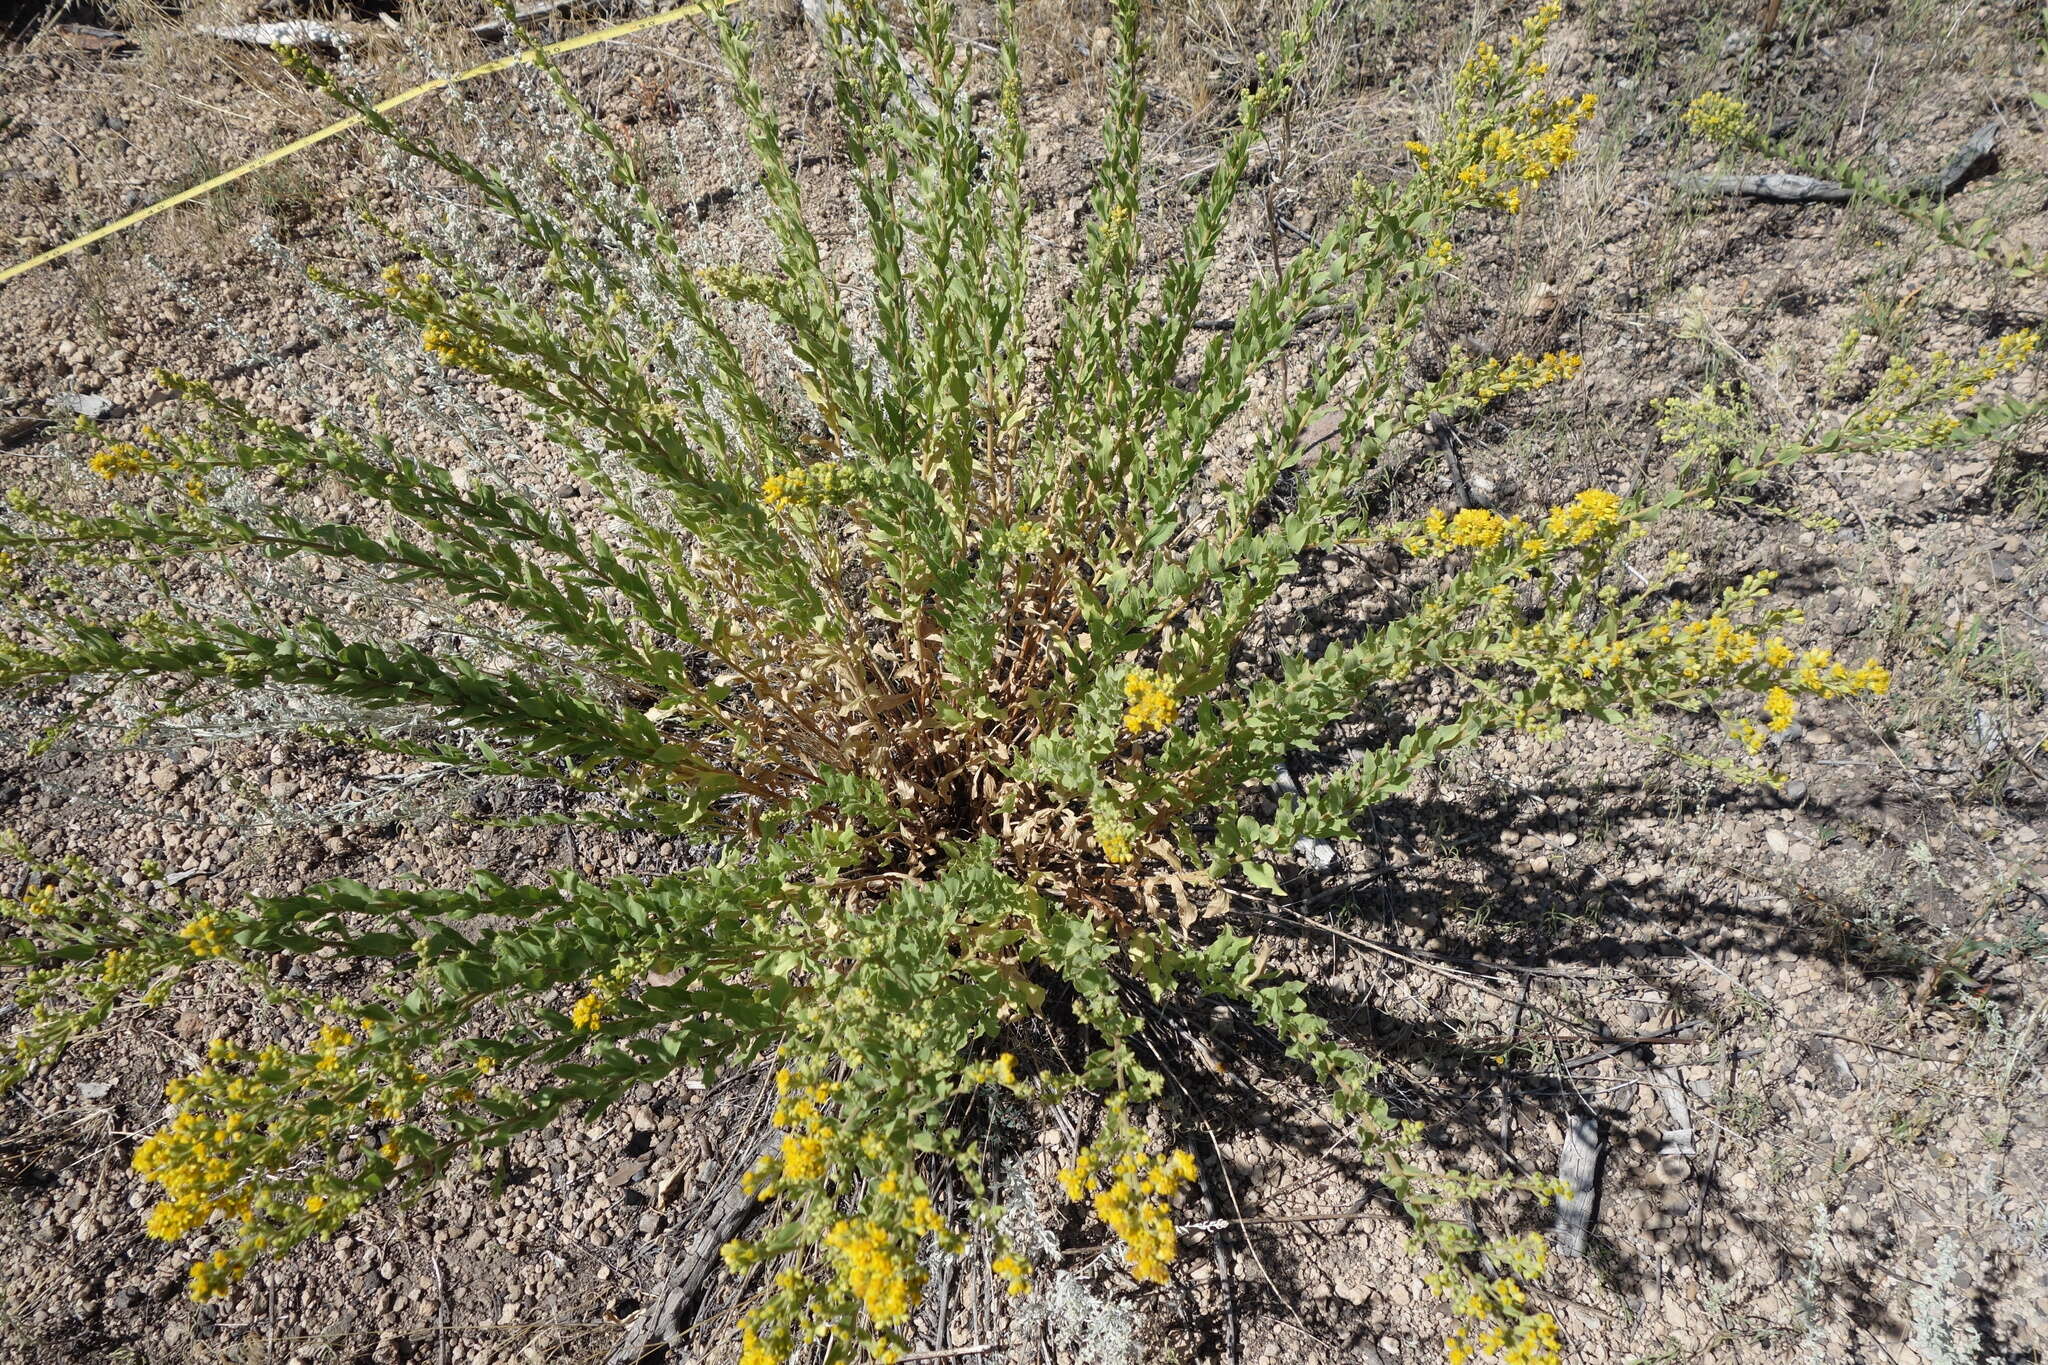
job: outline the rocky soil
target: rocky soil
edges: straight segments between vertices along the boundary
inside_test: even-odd
[[[1454,1161],[1552,1171],[1574,1120],[1600,1143],[1593,1234],[1545,1287],[1577,1362],[2026,1362],[2048,1357],[2048,823],[2041,779],[2048,580],[2039,552],[2048,495],[2039,425],[1999,443],[1794,471],[1756,507],[1726,505],[1675,530],[1706,586],[1769,567],[1817,640],[1894,668],[1889,697],[1817,711],[1773,749],[1783,789],[1743,788],[1648,741],[1589,727],[1472,751],[1394,804],[1255,918],[1348,1032],[1387,1057],[1387,1089]],[[1938,246],[1884,209],[1689,200],[1668,179],[1706,162],[1676,131],[1676,113],[1704,88],[1744,92],[1786,135],[1900,178],[1935,168],[1987,118],[2002,123],[1997,155],[1951,204],[2035,251],[2048,245],[2040,19],[2014,5],[1764,6],[1746,20],[1685,0],[1568,6],[1553,79],[1603,98],[1586,155],[1538,210],[1458,243],[1464,265],[1432,322],[1442,346],[1583,353],[1586,379],[1458,433],[1456,478],[1438,447],[1417,447],[1381,501],[1404,514],[1456,495],[1514,509],[1594,486],[1655,489],[1675,476],[1653,402],[1739,381],[1772,427],[1795,430],[1830,406],[1824,372],[1845,330],[1866,335],[1847,381],[1868,383],[1888,352],[1963,351],[2042,318],[2043,289]],[[144,1239],[130,1156],[210,1037],[262,1032],[263,1006],[196,992],[159,1024],[138,1015],[0,1102],[0,1362],[543,1362],[601,1360],[678,1264],[734,1177],[762,1084],[755,1071],[650,1092],[592,1125],[540,1135],[263,1273],[222,1306],[183,1301],[185,1252]],[[1173,1287],[1139,1292],[1094,1250],[1087,1228],[1044,1217],[1069,1272],[1038,1302],[1001,1310],[966,1287],[921,1328],[936,1360],[1436,1361],[1448,1322],[1337,1135],[1238,1019],[1209,1019],[1169,1119],[1215,1170]],[[79,452],[45,416],[105,401],[114,421],[171,418],[154,366],[179,368],[294,418],[413,391],[409,431],[432,449],[439,395],[364,371],[389,340],[313,299],[302,269],[375,260],[349,208],[430,221],[381,150],[341,138],[0,289],[0,439],[9,483],[31,483]],[[0,754],[0,818],[46,853],[79,853],[134,887],[193,880],[224,899],[341,875],[451,883],[477,867],[526,878],[569,863],[618,875],[670,866],[682,850],[480,826],[520,797],[304,741],[283,716],[123,750],[98,742]],[[196,23],[272,17],[249,10],[43,22],[0,55],[0,259],[17,260],[279,144],[333,117],[264,51],[193,36]],[[1218,313],[1362,172],[1388,175],[1470,40],[1508,15],[1366,3],[1339,5],[1314,95],[1235,225]],[[683,24],[575,56],[569,70],[607,124],[689,150],[663,190],[698,213],[707,259],[740,259],[753,238],[747,181],[705,37]],[[1034,228],[1050,260],[1077,242],[1106,35],[1092,6],[1029,6]],[[1263,7],[1217,1],[1156,12],[1155,207],[1173,220],[1264,31]],[[456,8],[338,16],[360,78],[395,90],[420,63],[482,59]],[[1308,649],[1385,604],[1390,567],[1362,550],[1309,566],[1272,626],[1274,651]],[[811,186],[836,180],[820,70],[792,6],[766,8],[775,85]],[[548,132],[515,98],[478,92],[469,116],[422,110],[479,147],[530,151]],[[742,1287],[715,1286],[691,1349],[723,1360]],[[1075,1135],[1053,1126],[1018,1164],[1042,1188]],[[1710,749],[1712,723],[1675,717],[1677,739]]]

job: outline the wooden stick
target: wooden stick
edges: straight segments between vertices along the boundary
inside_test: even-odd
[[[1678,188],[1697,193],[1744,197],[1775,203],[1845,203],[1855,196],[1853,190],[1836,182],[1799,174],[1775,173],[1756,175],[1685,176],[1673,178]],[[1963,185],[1977,166],[1995,148],[2001,125],[1995,120],[1981,125],[1938,172],[1903,182],[1898,188],[1903,194],[1943,200]]]
[[[478,38],[485,41],[496,40],[508,34],[513,25],[524,26],[534,21],[569,9],[578,0],[542,0],[542,3],[526,5],[516,9],[509,23],[503,16],[472,25],[469,31]]]

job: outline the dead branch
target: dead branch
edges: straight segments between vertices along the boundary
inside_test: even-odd
[[[469,32],[482,41],[495,41],[508,35],[515,26],[523,27],[537,20],[548,17],[571,8],[579,0],[542,0],[542,2],[519,7],[514,12],[509,23],[503,16],[471,25]]]
[[[768,1145],[768,1135],[757,1131],[753,1139],[736,1147],[737,1159],[726,1167],[723,1192],[696,1222],[697,1230],[685,1252],[623,1338],[605,1358],[604,1365],[637,1365],[660,1349],[674,1346],[691,1326],[709,1277],[722,1265],[721,1248],[741,1233],[763,1207],[759,1198],[748,1191],[741,1179]]]
[[[1750,198],[1772,203],[1844,203],[1853,197],[1851,191],[1838,183],[1802,175],[1780,173],[1742,176],[1699,176],[1680,178],[1675,182],[1681,189],[1697,193]]]
[[[241,45],[317,49],[338,53],[345,51],[353,39],[351,35],[339,29],[311,20],[282,21],[220,26],[200,26],[191,31],[198,35]]]
[[[1846,203],[1855,195],[1852,189],[1837,182],[1799,174],[1774,173],[1757,175],[1681,176],[1673,179],[1679,189],[1695,193],[1749,198],[1772,203]],[[1905,195],[1941,200],[1950,196],[1970,178],[1980,162],[1994,150],[2001,127],[1995,120],[1980,126],[1939,171],[1901,183],[1897,189]]]

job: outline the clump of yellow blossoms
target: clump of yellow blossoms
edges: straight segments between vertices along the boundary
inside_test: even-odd
[[[1971,358],[1959,358],[1937,350],[1919,366],[1901,357],[1893,357],[1865,402],[1834,435],[1831,444],[1839,448],[1867,437],[1881,440],[1887,449],[1931,447],[1949,441],[1961,428],[1982,388],[2024,365],[2040,348],[2040,332],[2031,328],[2009,334],[1979,348]]]
[[[1797,710],[1797,702],[1784,688],[1774,686],[1766,694],[1764,705],[1768,720],[1768,728],[1775,732],[1782,732],[1789,727]]]
[[[205,1068],[167,1083],[164,1094],[176,1110],[170,1122],[139,1144],[130,1164],[136,1173],[161,1188],[163,1197],[148,1216],[147,1233],[172,1242],[220,1225],[230,1242],[190,1267],[190,1293],[201,1300],[223,1296],[259,1256],[335,1228],[368,1197],[360,1180],[386,1180],[422,1136],[418,1128],[387,1126],[419,1107],[434,1087],[468,1071],[433,1079],[403,1058],[379,1055],[348,1029],[330,1022],[303,1053],[272,1044],[250,1053],[222,1038],[209,1044]],[[304,1168],[306,1149],[328,1150],[351,1176]]]
[[[143,474],[155,461],[150,452],[130,442],[118,442],[99,451],[89,459],[88,466],[92,472],[108,482]]]
[[[1015,1255],[1005,1253],[991,1261],[991,1272],[1005,1280],[1007,1293],[1015,1298],[1028,1293],[1031,1285],[1031,1272],[1028,1264]]]
[[[776,1155],[764,1155],[743,1178],[743,1187],[765,1201],[791,1188],[811,1185],[824,1178],[828,1169],[828,1145],[839,1135],[824,1111],[840,1087],[829,1080],[803,1084],[788,1067],[777,1070],[774,1079],[778,1101],[770,1119],[775,1127],[786,1130]]]
[[[1169,1202],[1197,1173],[1193,1157],[1182,1149],[1160,1158],[1138,1151],[1127,1152],[1106,1164],[1092,1147],[1078,1153],[1073,1164],[1057,1173],[1063,1189],[1070,1200],[1089,1199],[1097,1216],[1122,1241],[1127,1265],[1135,1279],[1163,1284],[1169,1280],[1167,1265],[1177,1257],[1177,1239]]]
[[[1745,103],[1720,92],[1708,91],[1695,98],[1681,116],[1685,126],[1693,135],[1707,141],[1724,144],[1740,143],[1754,139],[1760,131],[1758,120]]]
[[[1618,495],[1606,490],[1590,489],[1578,493],[1570,504],[1551,509],[1544,521],[1546,535],[1556,541],[1582,547],[1620,524],[1622,516],[1622,502]]]
[[[1571,611],[1523,618],[1515,585],[1568,569],[1558,552],[1581,549],[1587,556],[1575,573],[1597,572],[1606,550],[1625,534],[1641,535],[1623,499],[1607,490],[1589,489],[1548,510],[1537,525],[1486,509],[1467,508],[1451,515],[1439,509],[1401,535],[1402,546],[1417,558],[1441,558],[1463,550],[1474,554],[1472,567],[1453,579],[1446,597],[1426,608],[1444,631],[1472,611],[1494,623],[1483,632],[1485,656],[1526,671],[1541,687],[1535,695],[1550,703],[1579,709],[1593,704],[1645,713],[1649,707],[1734,689],[1762,700],[1763,724],[1745,718],[1731,725],[1729,734],[1751,754],[1761,753],[1771,733],[1789,729],[1802,696],[1825,700],[1887,693],[1891,673],[1874,659],[1852,668],[1821,647],[1801,652],[1771,630],[1798,615],[1788,609],[1765,609],[1771,575],[1757,573],[1726,593],[1718,609],[1694,619],[1677,600],[1654,606],[1646,595],[1624,604],[1617,591],[1584,587],[1599,609],[1591,618]],[[1667,562],[1667,577],[1684,569],[1682,554]],[[1524,719],[1535,724],[1543,718],[1533,708]]]
[[[240,1115],[230,1115],[220,1125],[201,1113],[185,1112],[140,1144],[131,1162],[136,1173],[163,1186],[167,1198],[155,1206],[145,1225],[149,1237],[174,1242],[206,1222],[217,1212],[238,1218],[247,1208],[246,1200],[222,1192],[240,1168],[237,1149],[256,1138]]]
[[[444,364],[451,367],[475,370],[483,368],[492,355],[491,349],[477,338],[459,333],[443,326],[431,325],[423,329],[421,336],[421,348]]]
[[[1129,863],[1135,856],[1140,832],[1128,815],[1106,796],[1100,795],[1091,804],[1089,812],[1094,839],[1104,858],[1111,863]]]
[[[845,466],[833,460],[823,460],[768,476],[762,483],[759,496],[762,504],[774,511],[842,505],[857,492],[857,479]]]
[[[1797,657],[1783,641],[1774,637],[1764,643],[1761,657],[1765,667],[1780,670],[1784,683],[1770,686],[1764,696],[1763,707],[1766,720],[1763,728],[1746,718],[1731,726],[1730,734],[1752,754],[1760,753],[1766,742],[1766,731],[1780,733],[1788,729],[1797,713],[1799,703],[1787,684],[1823,700],[1855,695],[1883,696],[1890,690],[1891,672],[1874,659],[1852,669],[1834,660],[1831,651],[1817,648]],[[1753,642],[1754,637],[1735,632],[1738,637]],[[1745,652],[1744,663],[1757,655]]]
[[[828,1254],[829,1274],[811,1279],[789,1268],[774,1279],[778,1294],[743,1320],[741,1360],[749,1365],[782,1365],[800,1341],[835,1340],[855,1347],[860,1357],[876,1362],[894,1362],[907,1348],[902,1332],[918,1302],[927,1278],[918,1253],[927,1242],[948,1254],[962,1254],[966,1240],[939,1212],[910,1152],[874,1129],[855,1128],[838,1109],[846,1093],[842,1084],[783,1067],[773,1077],[777,1099],[771,1122],[785,1130],[777,1148],[761,1157],[743,1179],[743,1188],[761,1200],[780,1199],[797,1221],[816,1221],[816,1241]],[[1007,1054],[962,1068],[962,1085],[998,1084],[1016,1091],[1020,1086],[1014,1056]],[[723,1248],[725,1263],[736,1273],[760,1262],[766,1254],[758,1243],[734,1240]]]
[[[1499,1242],[1491,1250],[1506,1275],[1490,1280],[1438,1272],[1425,1276],[1425,1283],[1452,1302],[1452,1312],[1476,1325],[1457,1329],[1444,1340],[1448,1365],[1461,1365],[1495,1356],[1506,1365],[1557,1365],[1561,1358],[1561,1337],[1552,1313],[1530,1311],[1523,1283],[1541,1278],[1548,1250],[1540,1235],[1529,1234]]]
[[[825,1245],[839,1257],[848,1282],[870,1320],[878,1327],[895,1327],[907,1321],[923,1276],[913,1256],[897,1244],[889,1229],[869,1220],[839,1220],[825,1236]]]
[[[1518,353],[1504,361],[1489,357],[1478,365],[1456,371],[1473,399],[1483,404],[1518,393],[1530,392],[1574,378],[1582,368],[1583,358],[1573,353],[1550,352],[1537,359]],[[1462,367],[1470,365],[1461,352],[1452,364]]]
[[[203,913],[187,923],[180,929],[179,934],[194,956],[203,958],[222,956],[233,946],[230,937],[217,916]]]
[[[1493,1325],[1470,1337],[1463,1331],[1455,1332],[1446,1339],[1447,1365],[1461,1365],[1488,1356],[1496,1356],[1506,1365],[1557,1365],[1561,1358],[1561,1339],[1554,1317],[1548,1313],[1537,1313],[1511,1325]]]
[[[1140,735],[1165,730],[1174,724],[1179,714],[1179,703],[1175,695],[1175,679],[1146,670],[1138,669],[1131,672],[1124,681],[1123,690],[1127,704],[1122,723],[1126,731]]]
[[[1597,490],[1584,490],[1569,503],[1550,508],[1541,521],[1541,532],[1520,516],[1504,516],[1488,509],[1465,508],[1450,516],[1440,509],[1433,510],[1416,530],[1403,537],[1401,542],[1411,555],[1421,558],[1440,557],[1462,549],[1484,551],[1510,545],[1524,556],[1539,557],[1560,546],[1583,548],[1622,528],[1626,522],[1622,500],[1612,492]]]
[[[1500,109],[1503,93],[1545,73],[1547,68],[1532,58],[1537,44],[1561,13],[1561,6],[1546,3],[1528,19],[1505,55],[1483,41],[1454,78],[1452,110],[1435,142],[1410,141],[1405,146],[1416,159],[1419,176],[1438,185],[1450,206],[1493,208],[1516,214],[1524,207],[1526,191],[1545,180],[1575,156],[1577,135],[1593,114],[1597,100],[1591,93],[1557,98],[1538,86]]]
[[[571,1006],[570,1021],[573,1028],[579,1031],[594,1032],[601,1026],[605,1001],[602,993],[593,990],[580,998]]]

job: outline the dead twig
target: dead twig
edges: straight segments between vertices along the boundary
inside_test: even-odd
[[[509,21],[502,16],[472,25],[468,31],[482,41],[493,41],[505,37],[515,27],[522,27],[536,20],[552,16],[572,7],[578,0],[543,0],[542,3],[526,5],[515,10]]]
[[[735,1157],[724,1170],[724,1191],[696,1223],[697,1230],[684,1254],[617,1346],[605,1358],[604,1365],[635,1365],[664,1347],[673,1347],[691,1327],[709,1278],[722,1263],[720,1252],[763,1208],[761,1200],[747,1189],[742,1178],[768,1146],[773,1134],[763,1122],[769,1092],[765,1086],[742,1127],[746,1139],[735,1146]]]
[[[1680,189],[1695,193],[1749,198],[1770,203],[1847,203],[1853,196],[1852,191],[1838,183],[1804,175],[1785,173],[1677,177],[1674,182]]]
[[[344,52],[354,39],[352,35],[334,27],[311,20],[289,20],[273,22],[199,27],[190,30],[197,35],[246,46],[318,49],[336,53]]]
[[[1749,198],[1772,203],[1846,203],[1856,195],[1854,189],[1834,181],[1793,173],[1771,173],[1755,175],[1676,176],[1672,181],[1680,189],[1695,193]],[[1896,188],[1903,195],[1941,200],[1947,198],[1969,180],[1979,164],[1994,150],[2001,127],[1996,120],[1981,125],[1939,171],[1903,182]]]

